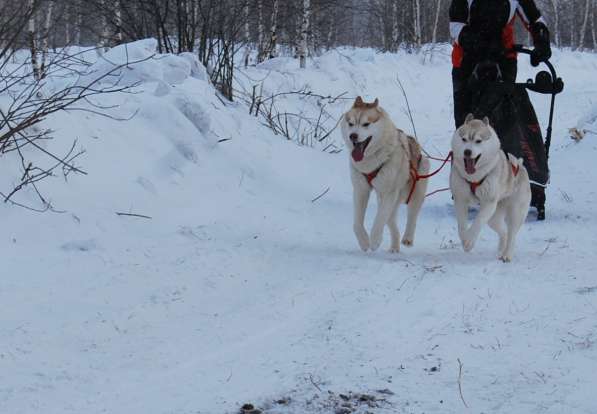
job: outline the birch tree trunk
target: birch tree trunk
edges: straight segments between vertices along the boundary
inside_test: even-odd
[[[249,2],[246,2],[244,6],[244,16],[245,20],[244,25],[244,34],[245,48],[244,55],[243,59],[245,68],[248,67],[250,58],[251,50],[250,25],[249,21],[250,13]]]
[[[591,5],[591,0],[586,0],[585,5],[585,10],[582,24],[581,29],[579,41],[579,50],[583,51],[584,47],[584,43],[588,20],[590,7]]]
[[[383,17],[379,16],[379,25],[381,32],[381,43],[384,50],[389,50],[388,41],[386,34],[386,30],[384,22]]]
[[[420,0],[414,0],[413,6],[414,8],[414,25],[415,43],[417,47],[421,47],[422,41],[421,18],[421,13]]]
[[[122,15],[121,0],[116,0],[115,3],[115,12],[116,28],[117,32],[116,33],[116,38],[119,45],[123,42],[122,23]]]
[[[109,39],[109,29],[108,25],[109,23],[106,14],[107,0],[102,0],[102,9],[104,12],[101,20],[102,22],[102,28],[99,41],[98,48],[98,53],[101,57],[108,49]]]
[[[432,43],[435,44],[437,41],[437,33],[439,22],[439,17],[441,8],[442,0],[437,0],[437,4],[435,17],[433,29],[432,39]]]
[[[576,48],[575,43],[575,34],[574,25],[570,24],[570,45],[571,49],[575,49]]]
[[[65,26],[65,43],[68,47],[71,43],[71,17],[72,6],[68,5],[67,5],[64,12],[65,14],[66,19]]]
[[[399,26],[398,3],[399,0],[393,0],[392,5],[392,50],[397,51],[399,47]]]
[[[309,30],[310,10],[310,0],[303,0],[303,8],[301,28],[301,35],[299,52],[300,66],[302,69],[306,68],[306,61],[308,50],[308,34]]]
[[[82,14],[80,10],[80,5],[77,3],[75,3],[75,11],[74,9],[75,17],[74,38],[74,43],[77,47],[81,45],[81,36],[82,18]]]
[[[277,26],[279,7],[279,0],[273,0],[273,7],[271,19],[270,32],[270,40],[268,48],[268,58],[275,58],[277,55]]]
[[[31,59],[33,74],[35,79],[39,81],[41,72],[39,66],[37,46],[36,31],[36,24],[35,20],[36,14],[34,11],[35,9],[35,0],[29,0],[29,8],[31,11],[31,15],[28,22],[28,32],[29,44],[31,55]]]
[[[559,47],[561,46],[561,38],[559,26],[558,0],[551,0],[551,2],[554,14],[554,38],[556,46]]]
[[[593,51],[597,51],[597,35],[595,32],[595,12],[597,8],[597,1],[593,0],[593,9],[591,15],[591,34],[593,37]]]
[[[263,11],[263,0],[258,0],[257,6],[258,10],[258,39],[257,41],[258,55],[257,59],[258,63],[262,62],[264,59],[264,34]]]
[[[41,78],[45,77],[47,58],[49,46],[50,32],[51,23],[52,19],[54,5],[54,1],[50,0],[48,3],[48,7],[45,18],[44,22],[43,31],[43,36],[41,44],[41,53],[42,55],[41,60],[40,73],[39,74]]]
[[[336,24],[336,19],[334,14],[333,13],[330,17],[330,23],[328,29],[326,40],[327,40],[326,45],[328,50],[334,47],[335,46]]]

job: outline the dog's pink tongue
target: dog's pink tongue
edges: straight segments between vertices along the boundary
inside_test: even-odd
[[[352,152],[352,157],[355,162],[361,162],[364,157],[364,147],[365,146],[360,143],[356,145],[355,146]]]
[[[470,175],[474,174],[476,170],[475,167],[475,161],[473,158],[465,157],[464,160],[464,164],[466,173]]]

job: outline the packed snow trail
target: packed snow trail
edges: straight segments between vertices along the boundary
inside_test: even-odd
[[[487,228],[472,254],[464,254],[458,240],[450,193],[434,194],[423,206],[414,247],[398,253],[361,253],[352,233],[352,204],[346,152],[332,155],[284,141],[261,126],[242,104],[223,105],[192,61],[172,57],[139,69],[144,81],[139,94],[104,98],[103,104],[119,103],[121,113],[140,112],[131,121],[119,122],[79,112],[56,114],[47,124],[65,137],[79,137],[88,151],[83,163],[90,176],[45,182],[44,188],[67,213],[41,215],[3,205],[1,248],[4,254],[0,292],[3,307],[0,337],[0,411],[8,413],[234,413],[246,401],[268,409],[268,413],[329,412],[304,402],[319,394],[392,390],[381,413],[466,413],[458,388],[459,358],[463,365],[461,389],[471,413],[595,413],[597,304],[595,190],[597,145],[590,135],[577,144],[567,138],[567,128],[594,109],[597,85],[589,80],[597,67],[597,56],[556,51],[554,61],[566,83],[566,92],[558,97],[551,162],[552,181],[548,191],[547,222],[536,222],[531,214],[518,239],[514,263],[502,264],[495,256],[497,237]],[[421,141],[432,154],[446,154],[452,130],[449,59],[440,53],[432,64],[421,64],[421,55],[384,55],[358,49],[326,53],[301,72],[293,59],[278,58],[249,71],[247,78],[264,77],[270,90],[307,85],[319,93],[376,96],[401,128],[410,130],[401,94],[394,80],[398,72],[408,94]],[[543,126],[546,122],[548,98],[532,96]],[[431,181],[429,190],[447,185],[447,169]],[[115,212],[140,213],[152,219],[117,216]],[[277,406],[271,401],[291,397],[289,406]],[[346,100],[333,109],[339,113],[351,103]],[[521,80],[532,72],[521,64]],[[290,100],[285,104],[298,110],[301,103]],[[323,198],[311,201],[329,187]]]

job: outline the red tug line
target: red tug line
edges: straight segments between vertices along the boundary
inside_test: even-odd
[[[413,183],[408,197],[406,203],[407,204],[409,203],[416,187],[417,182],[422,179],[427,179],[439,173],[445,166],[448,162],[452,160],[453,154],[451,150],[445,159],[428,156],[426,157],[432,160],[442,161],[442,165],[430,174],[419,175],[416,168],[412,163],[410,169],[410,173]],[[440,192],[449,190],[449,187],[436,190],[426,195],[425,198],[435,194]]]

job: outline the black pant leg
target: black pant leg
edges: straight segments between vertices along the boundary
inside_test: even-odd
[[[472,99],[472,94],[469,88],[468,83],[470,75],[471,74],[461,68],[453,68],[452,72],[453,90],[454,112],[455,126],[458,128],[463,125],[466,117],[471,111]]]
[[[500,64],[500,69],[502,74],[502,78],[504,82],[512,82],[512,83],[516,82],[517,72],[517,59],[504,59]]]

